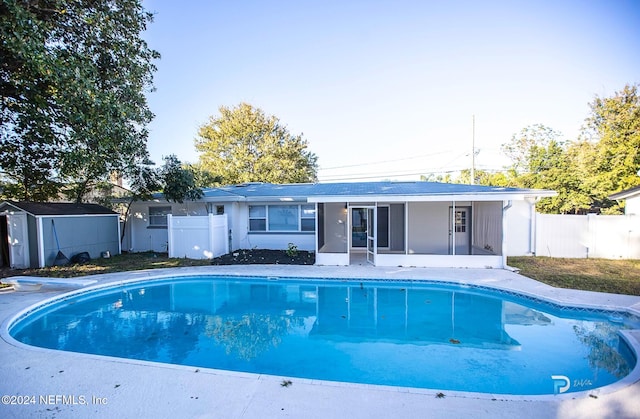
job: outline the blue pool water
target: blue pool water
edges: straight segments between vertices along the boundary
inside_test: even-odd
[[[404,282],[274,280],[249,278],[191,277],[139,282],[96,291],[75,294],[38,308],[21,317],[10,326],[10,334],[18,341],[39,347],[208,368],[347,382],[504,394],[530,395],[582,391],[611,384],[627,375],[635,365],[636,358],[618,332],[623,329],[640,328],[640,320],[624,313],[570,309],[507,293],[451,284]]]

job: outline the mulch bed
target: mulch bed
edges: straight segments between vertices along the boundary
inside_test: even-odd
[[[227,265],[250,264],[277,264],[300,265],[313,265],[315,262],[315,256],[314,252],[302,251],[289,252],[289,254],[285,250],[243,249],[212,259],[212,265]]]

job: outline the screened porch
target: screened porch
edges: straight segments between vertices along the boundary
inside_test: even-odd
[[[358,202],[347,201],[343,202],[317,202],[316,263],[322,265],[369,264],[379,266],[458,267],[503,267],[503,206],[503,201],[474,201]]]

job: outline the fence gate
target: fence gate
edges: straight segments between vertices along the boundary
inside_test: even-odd
[[[227,214],[219,215],[210,214],[207,216],[177,216],[167,215],[168,221],[168,249],[169,257],[197,259],[211,259],[225,254],[229,252],[229,243],[227,239],[228,225]]]

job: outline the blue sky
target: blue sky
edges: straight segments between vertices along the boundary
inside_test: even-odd
[[[476,169],[498,169],[507,164],[499,148],[524,127],[540,123],[561,132],[566,140],[576,139],[594,96],[610,96],[630,83],[640,83],[640,0],[566,1],[312,1],[196,1],[144,0],[143,5],[156,15],[145,36],[149,46],[162,54],[154,82],[157,91],[148,95],[149,104],[156,117],[151,125],[148,146],[153,160],[161,164],[163,155],[176,154],[183,163],[199,160],[194,144],[198,128],[223,106],[235,106],[244,101],[280,119],[293,135],[302,134],[318,157],[320,181],[389,179],[413,180],[424,174],[469,168],[473,134],[472,119],[475,114]]]

